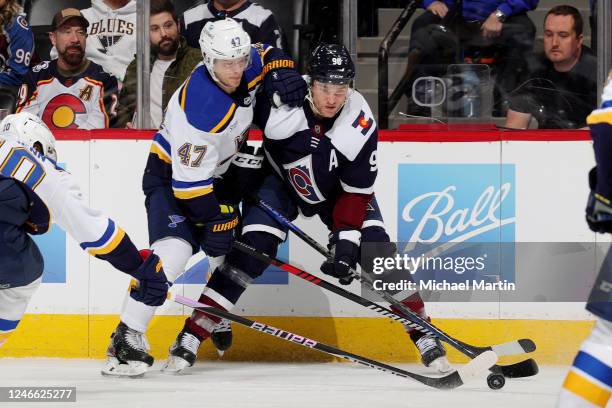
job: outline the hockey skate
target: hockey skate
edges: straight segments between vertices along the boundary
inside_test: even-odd
[[[169,350],[169,356],[167,361],[162,369],[162,371],[168,374],[178,374],[186,368],[193,366],[196,360],[198,351],[201,341],[194,335],[184,330],[179,333]]]
[[[152,366],[154,359],[148,352],[149,346],[146,337],[143,333],[137,331],[130,328],[121,321],[112,334],[110,343],[107,349],[107,361],[101,372],[103,376],[128,377],[135,378],[144,376],[147,371],[148,367]]]
[[[423,334],[419,332],[415,332],[410,336],[417,348],[421,356],[422,363],[427,367],[432,367],[441,373],[445,373],[449,372],[453,369],[446,357],[446,352],[438,338],[430,334]]]
[[[222,319],[215,327],[211,335],[211,339],[218,352],[219,356],[223,356],[224,352],[230,348],[232,344],[233,337],[232,332],[230,321],[226,319]]]

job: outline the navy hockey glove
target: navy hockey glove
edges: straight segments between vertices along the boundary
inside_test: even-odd
[[[281,68],[270,72],[265,76],[264,83],[264,87],[266,94],[274,106],[279,107],[274,97],[277,93],[282,103],[292,107],[302,107],[307,92],[307,85],[305,81],[299,73],[293,69]]]
[[[586,210],[586,221],[592,231],[602,233],[612,233],[612,206],[610,200],[601,195],[596,193],[597,181],[597,169],[595,166],[589,173],[589,184],[591,188],[591,191],[588,198]]]
[[[143,259],[143,263],[131,275],[140,282],[130,291],[130,296],[136,300],[150,306],[159,306],[163,304],[167,297],[167,292],[171,285],[165,275],[160,258],[149,250],[141,250],[140,254]]]
[[[212,257],[216,257],[224,255],[230,252],[234,238],[236,228],[239,222],[238,212],[233,206],[221,204],[219,215],[203,223],[197,225],[203,227],[200,243],[207,256]]]
[[[330,242],[331,250],[333,257],[324,262],[321,267],[321,272],[339,279],[339,282],[343,285],[351,284],[353,277],[351,270],[355,270],[359,254],[359,247],[352,241],[345,239],[338,239],[338,232],[332,235]]]

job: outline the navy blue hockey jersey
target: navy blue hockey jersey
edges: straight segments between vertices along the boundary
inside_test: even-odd
[[[27,73],[34,51],[34,36],[24,15],[17,15],[10,21],[3,26],[0,35],[0,85],[17,86],[21,85],[23,76]]]
[[[301,108],[291,108],[284,106],[274,110],[264,98],[258,98],[256,109],[256,123],[264,132],[264,150],[267,160],[274,170],[284,179],[290,190],[295,202],[305,216],[311,216],[334,207],[343,195],[351,194],[359,198],[364,211],[374,190],[374,184],[377,174],[376,158],[378,133],[372,112],[362,95],[356,91],[351,91],[344,106],[334,118],[317,120],[308,102]],[[357,218],[352,225],[357,230],[361,224]]]

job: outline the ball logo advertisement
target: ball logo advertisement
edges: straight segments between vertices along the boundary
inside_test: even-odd
[[[515,164],[399,164],[398,169],[398,229],[398,253],[392,268],[410,272],[410,277],[416,284],[416,289],[427,290],[481,289],[486,290],[511,289],[515,278],[514,246],[516,221]],[[373,273],[380,272],[382,266],[375,263]]]

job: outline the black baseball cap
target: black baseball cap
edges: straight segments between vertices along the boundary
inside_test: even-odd
[[[88,20],[81,14],[80,10],[73,8],[67,8],[62,10],[55,14],[52,23],[52,30],[54,31],[66,22],[71,19],[78,19],[81,23],[84,28],[88,28],[89,24]]]

